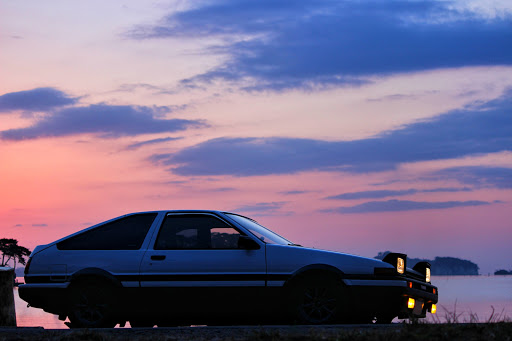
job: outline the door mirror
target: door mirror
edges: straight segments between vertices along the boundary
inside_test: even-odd
[[[244,235],[240,235],[238,241],[238,248],[240,249],[253,250],[260,249],[260,245],[252,239],[249,237]]]

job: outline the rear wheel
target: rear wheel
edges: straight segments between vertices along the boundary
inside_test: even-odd
[[[333,323],[337,321],[341,315],[343,307],[343,295],[341,285],[333,279],[329,278],[321,278],[317,279],[307,279],[303,280],[292,289],[291,298],[291,302],[292,314],[297,321],[302,324],[320,324]]]
[[[71,287],[70,308],[68,315],[71,323],[69,327],[76,328],[111,328],[115,326],[113,315],[113,287],[94,281],[87,280],[76,284]]]
[[[130,319],[130,321],[129,321],[132,328],[153,328],[157,323],[150,319],[136,318],[134,319]]]

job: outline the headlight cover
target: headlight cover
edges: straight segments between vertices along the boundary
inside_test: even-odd
[[[387,263],[392,265],[395,269],[397,274],[403,275],[406,271],[407,261],[407,256],[406,254],[398,253],[389,253],[384,257],[383,261]]]
[[[431,267],[430,263],[423,261],[422,262],[418,262],[412,269],[422,274],[424,277],[425,282],[430,283],[431,281]]]
[[[405,270],[405,262],[403,258],[398,257],[397,260],[397,272],[401,274],[404,274]]]

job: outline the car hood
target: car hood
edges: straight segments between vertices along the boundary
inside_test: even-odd
[[[335,267],[344,273],[349,274],[374,274],[375,267],[384,268],[393,268],[393,266],[380,260],[369,258],[343,253],[318,249],[289,245],[279,245],[267,244],[267,265],[269,273],[287,273],[297,271],[304,267],[314,265],[327,265]]]

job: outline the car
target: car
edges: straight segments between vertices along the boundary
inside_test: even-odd
[[[435,313],[438,300],[438,289],[430,283],[430,263],[421,262],[409,269],[406,254],[390,253],[382,260],[305,247],[293,243],[259,224],[255,220],[235,213],[199,210],[159,211],[132,213],[98,224],[46,245],[38,245],[31,254],[25,269],[25,284],[19,286],[19,294],[29,305],[57,315],[71,327],[112,327],[119,323],[123,327],[128,320],[132,327],[239,324],[281,324],[390,323],[394,318],[413,319],[426,317],[426,313]]]

